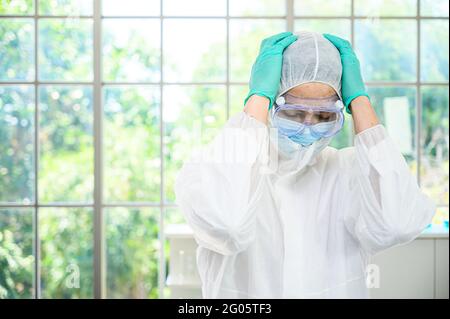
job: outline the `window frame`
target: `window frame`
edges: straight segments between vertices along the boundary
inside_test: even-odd
[[[94,277],[93,298],[106,298],[106,258],[104,214],[105,208],[116,207],[159,207],[159,239],[160,246],[158,259],[158,288],[160,298],[164,298],[166,259],[163,247],[165,242],[164,229],[164,212],[177,205],[165,202],[164,151],[164,124],[163,111],[164,107],[163,90],[166,85],[223,85],[226,89],[226,118],[230,116],[230,86],[247,85],[246,82],[230,82],[230,21],[240,19],[285,19],[287,31],[293,31],[296,19],[320,20],[341,19],[350,21],[350,42],[354,44],[355,32],[355,21],[374,17],[355,16],[355,0],[350,1],[351,11],[349,16],[303,16],[294,14],[295,0],[285,0],[286,14],[281,16],[230,16],[230,0],[226,0],[226,16],[173,16],[163,15],[163,0],[160,0],[160,15],[138,16],[102,16],[102,0],[93,0],[93,14],[84,16],[39,15],[39,0],[34,0],[34,15],[0,15],[0,19],[34,19],[34,81],[0,81],[0,85],[28,85],[34,88],[34,202],[29,204],[0,202],[0,209],[33,207],[34,213],[33,218],[34,240],[33,253],[35,257],[34,268],[34,298],[41,298],[39,212],[40,208],[53,207],[88,207],[93,209],[94,238],[93,273]],[[160,94],[159,123],[160,134],[159,138],[160,174],[160,203],[144,202],[106,203],[103,197],[104,191],[103,176],[104,172],[103,127],[103,87],[116,85],[159,86]],[[93,87],[94,187],[92,203],[39,203],[39,89],[40,85],[80,85]],[[222,19],[226,20],[226,77],[224,82],[165,82],[163,73],[164,45],[164,20],[169,19],[209,19]],[[160,24],[160,80],[153,82],[106,82],[102,80],[102,20],[119,18],[134,19],[157,19]],[[93,21],[93,80],[88,82],[80,81],[39,81],[39,20],[44,19],[66,19],[66,18],[89,19]],[[420,186],[422,117],[422,88],[431,86],[448,87],[450,82],[421,82],[421,21],[434,20],[448,21],[450,17],[421,16],[420,11],[421,0],[416,0],[416,16],[381,16],[376,19],[405,19],[415,21],[417,25],[416,70],[416,82],[366,82],[367,87],[407,87],[416,89],[416,101],[415,138],[417,166],[416,177]]]

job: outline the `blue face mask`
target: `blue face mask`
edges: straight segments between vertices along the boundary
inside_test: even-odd
[[[325,122],[312,125],[308,125],[301,131],[301,127],[305,125],[297,122],[284,119],[278,119],[277,123],[277,127],[281,135],[287,136],[287,137],[294,142],[303,146],[308,146],[312,144],[323,137],[335,127],[335,122]],[[302,133],[296,133],[300,131]]]

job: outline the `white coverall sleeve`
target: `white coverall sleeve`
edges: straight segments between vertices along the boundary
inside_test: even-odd
[[[371,255],[393,246],[410,242],[419,235],[431,221],[435,211],[435,205],[421,191],[405,160],[391,139],[382,125],[377,125],[355,135],[355,161],[352,165],[354,170],[350,182],[350,191],[348,195],[349,205],[344,220],[347,228],[360,244],[363,250]]]
[[[240,112],[231,118],[212,142],[193,153],[189,160],[184,163],[176,178],[175,187],[176,201],[193,231],[195,238],[199,245],[224,255],[231,255],[244,250],[254,240],[254,229],[255,211],[251,208],[261,196],[261,185],[262,177],[259,170],[259,163],[265,152],[268,141],[268,127],[244,112]]]

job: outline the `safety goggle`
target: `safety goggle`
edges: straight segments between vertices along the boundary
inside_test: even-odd
[[[334,135],[343,127],[344,121],[344,114],[343,112],[344,106],[341,100],[337,97],[318,99],[308,99],[300,98],[287,94],[277,99],[272,115],[272,119],[275,126],[282,128],[282,133],[289,136],[300,134],[308,127],[313,135],[319,137],[329,137]],[[299,102],[303,104],[288,104],[285,102]]]

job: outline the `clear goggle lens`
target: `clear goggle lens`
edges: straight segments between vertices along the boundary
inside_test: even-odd
[[[297,105],[288,105],[284,104],[276,107],[272,114],[273,124],[280,129],[280,133],[290,137],[302,133],[305,129],[309,129],[312,135],[320,138],[323,137],[330,137],[336,134],[343,127],[344,119],[343,108],[339,107],[309,107]]]
[[[295,136],[299,134],[302,134],[305,129],[309,129],[312,135],[319,138],[324,138],[333,136],[339,132],[343,125],[343,120],[339,121],[323,123],[315,124],[302,124],[294,121],[295,125],[285,125],[286,123],[284,119],[279,118],[274,120],[274,125],[279,128],[280,133],[288,137]]]
[[[319,123],[336,121],[339,116],[337,112],[332,112],[322,111],[314,112],[302,110],[288,109],[285,109],[278,111],[277,116],[287,120],[294,121],[300,123],[318,124]]]

